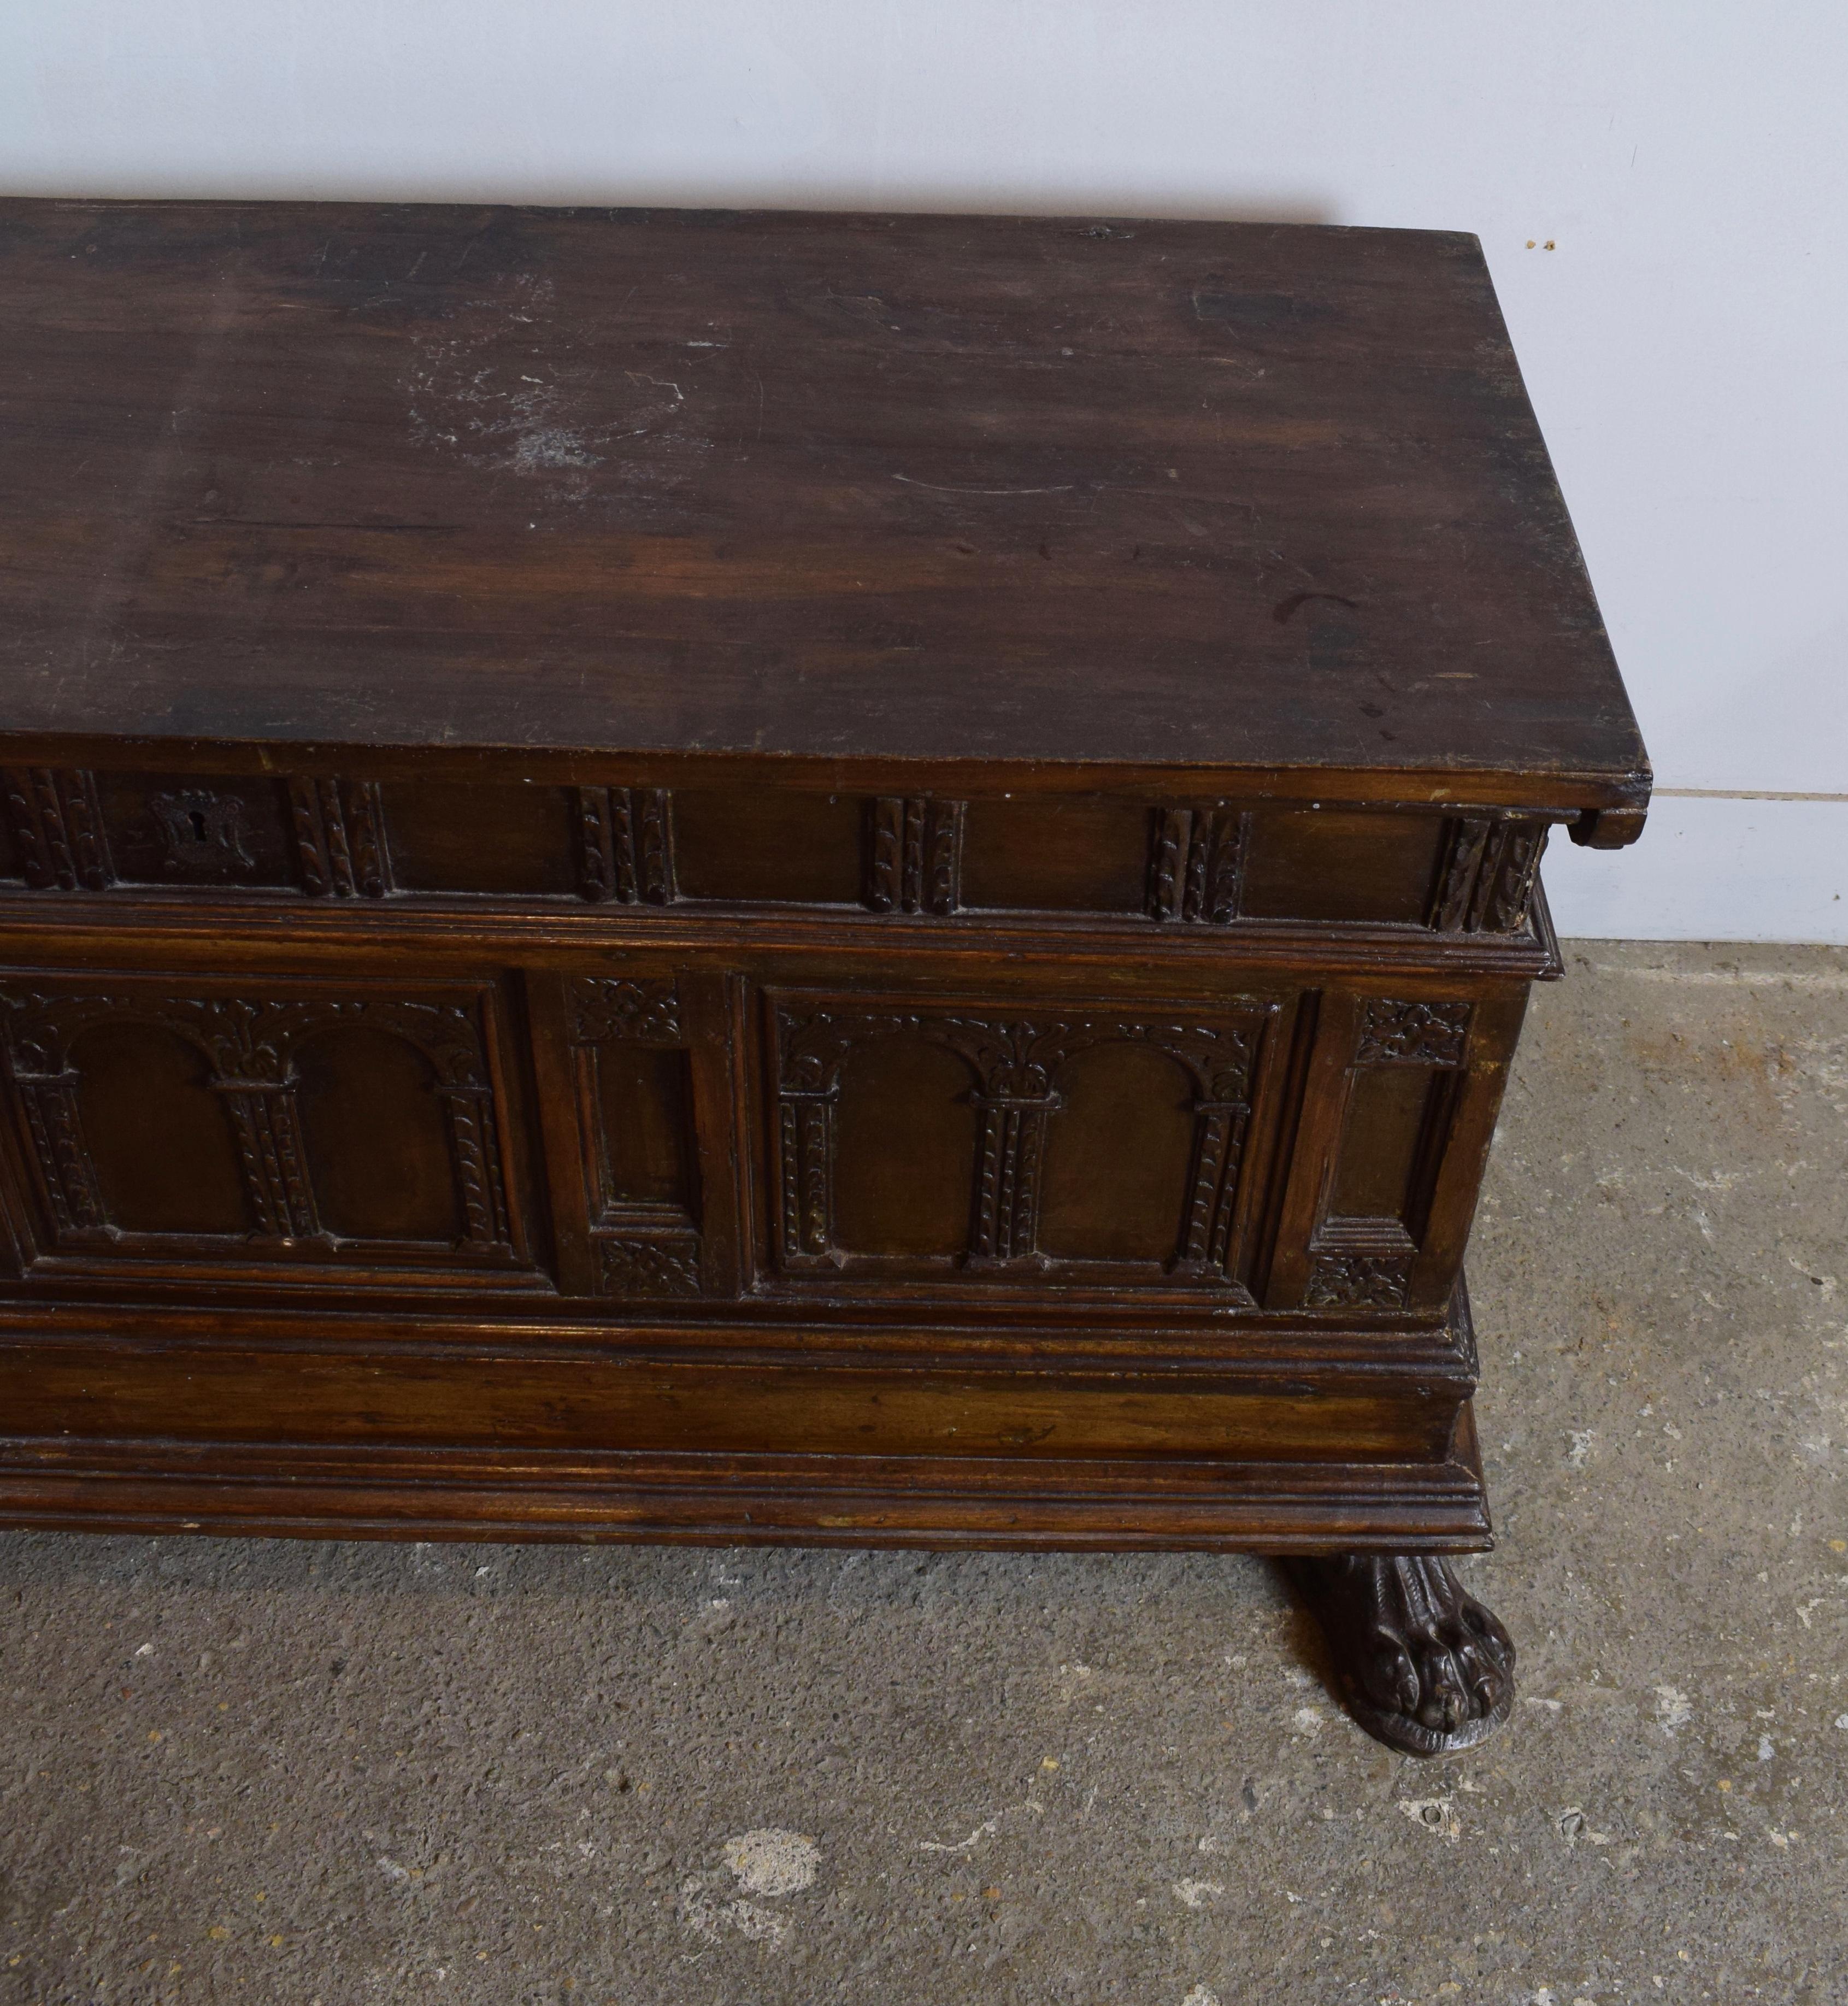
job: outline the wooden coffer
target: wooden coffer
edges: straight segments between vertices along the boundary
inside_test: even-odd
[[[0,205],[5,429],[0,863],[0,1517],[13,1524],[386,1535],[1440,1550],[1487,1544],[1462,1255],[1529,982],[1559,972],[1536,870],[1550,825],[1606,846],[1637,833],[1648,772],[1473,240],[1421,234],[994,220],[20,202]]]

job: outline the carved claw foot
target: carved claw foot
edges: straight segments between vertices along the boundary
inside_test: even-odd
[[[1493,1733],[1508,1718],[1514,1695],[1515,1647],[1498,1619],[1465,1591],[1448,1564],[1438,1557],[1350,1554],[1287,1561],[1285,1569],[1322,1626],[1335,1663],[1343,1698],[1357,1723],[1388,1746],[1421,1758],[1445,1754],[1473,1747]]]

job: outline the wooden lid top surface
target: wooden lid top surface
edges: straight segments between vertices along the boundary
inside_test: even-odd
[[[413,206],[17,202],[0,203],[0,732],[14,755],[104,740],[782,757],[801,765],[920,760],[1075,778],[1070,767],[1350,776],[1348,793],[1441,797],[1448,774],[1489,798],[1621,808],[1647,794],[1642,747],[1476,241],[1449,234],[1206,223]]]

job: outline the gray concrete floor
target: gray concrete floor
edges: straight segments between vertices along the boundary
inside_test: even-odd
[[[1627,947],[1575,942],[1568,982],[1538,993],[1470,1259],[1486,1377],[1480,1410],[1502,1544],[1465,1571],[1518,1639],[1522,1697],[1504,1735],[1466,1759],[1424,1765],[1387,1754],[1346,1722],[1318,1679],[1314,1642],[1262,1562],[1202,1557],[1096,1558],[368,1545],[21,1536],[0,1538],[0,1997],[9,2001],[455,2002],[455,2006],[909,2006],[962,2002],[1535,2002],[1848,2000],[1848,955],[1823,950]]]

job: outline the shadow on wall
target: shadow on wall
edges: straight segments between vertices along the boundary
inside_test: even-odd
[[[1049,195],[1043,185],[1013,188],[991,180],[931,181],[908,178],[902,191],[861,180],[689,179],[639,174],[630,177],[348,174],[245,168],[237,171],[85,174],[12,173],[5,177],[5,194],[76,200],[121,199],[141,200],[379,202],[581,208],[650,207],[746,211],[757,209],[1086,217],[1106,221],[1149,220],[1327,225],[1341,220],[1331,199],[1303,196],[1239,198],[1142,192],[1127,197],[1121,185],[1078,186]]]

